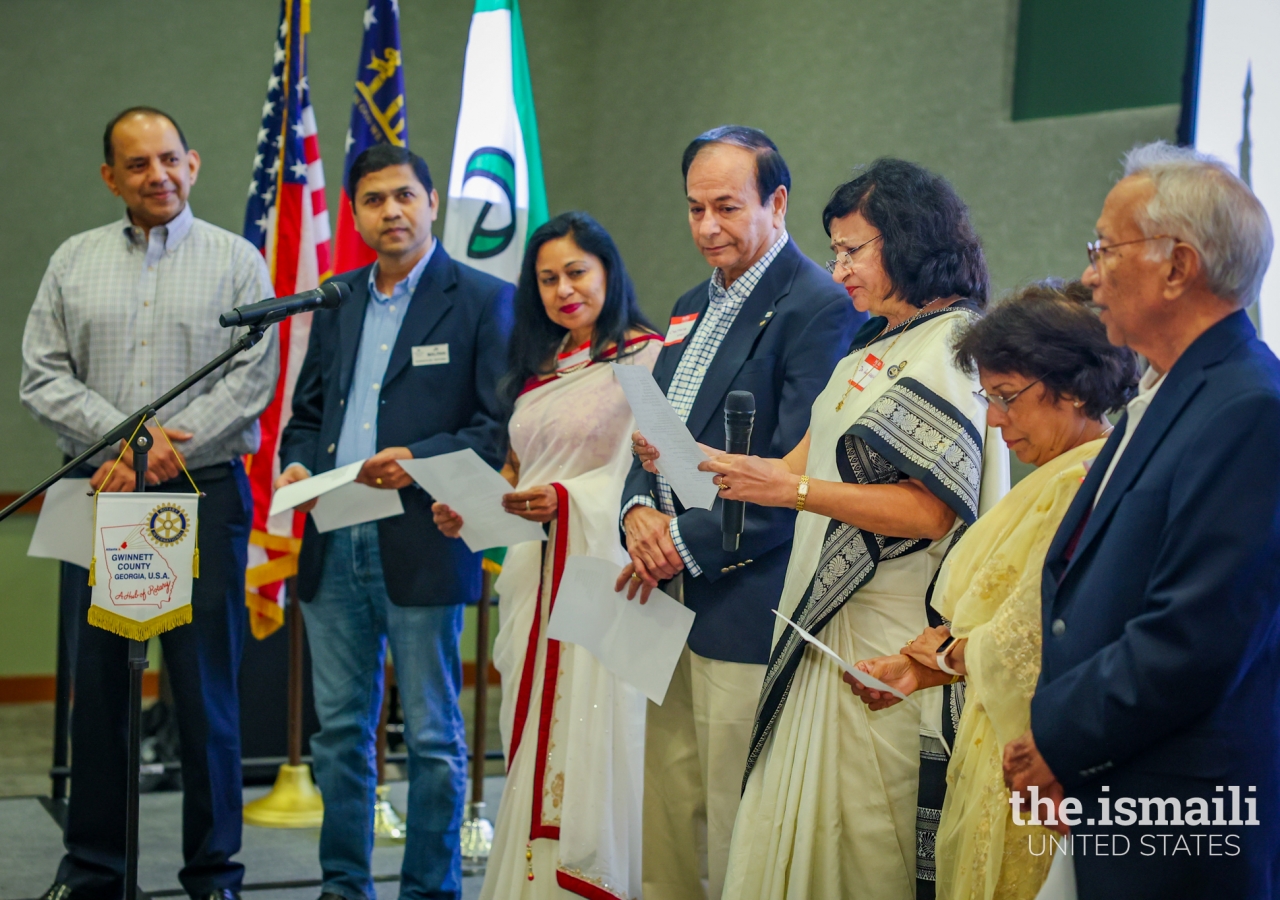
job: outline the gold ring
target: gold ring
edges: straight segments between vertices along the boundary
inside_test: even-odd
[[[722,482],[717,486],[720,491],[724,491],[729,489],[729,487],[726,483]]]
[[[383,484],[383,480],[381,477],[377,477],[379,478],[376,478],[376,483],[377,485],[381,485]]]
[[[636,581],[641,581],[640,576],[637,574],[633,572],[631,576],[631,580]]]
[[[530,511],[531,510],[530,501],[526,499],[526,511]]]

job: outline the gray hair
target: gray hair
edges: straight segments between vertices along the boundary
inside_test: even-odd
[[[1134,147],[1124,157],[1124,176],[1142,175],[1153,183],[1155,193],[1135,218],[1145,236],[1169,235],[1189,244],[1199,252],[1209,286],[1215,295],[1233,300],[1242,307],[1257,301],[1273,247],[1273,234],[1266,211],[1251,189],[1215,157],[1160,141]],[[1153,247],[1151,252],[1169,254],[1171,245]]]

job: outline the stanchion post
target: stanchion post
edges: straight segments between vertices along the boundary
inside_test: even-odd
[[[73,660],[70,646],[72,630],[76,623],[74,619],[68,621],[62,608],[62,584],[68,564],[64,563],[60,566],[60,575],[56,674],[55,687],[55,711],[53,756],[51,776],[51,798],[56,805],[65,802],[67,795],[66,786],[68,778],[67,771],[69,756],[70,707],[72,684]]]

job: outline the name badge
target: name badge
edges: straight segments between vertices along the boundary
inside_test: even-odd
[[[673,317],[670,321],[669,329],[664,340],[664,347],[682,343],[693,329],[699,314],[694,313],[683,316]]]
[[[449,346],[446,342],[441,344],[412,346],[412,366],[422,366],[446,364],[450,362]]]
[[[882,370],[884,362],[869,352],[857,368],[853,377],[849,382],[852,387],[861,392]]]

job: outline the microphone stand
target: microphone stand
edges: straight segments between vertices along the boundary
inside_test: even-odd
[[[98,453],[116,443],[127,440],[139,429],[140,423],[154,417],[159,410],[240,353],[250,349],[260,341],[268,327],[280,319],[273,318],[259,323],[235,340],[229,348],[150,404],[139,409],[118,424],[87,449],[0,511],[0,522],[6,519],[27,503]]]
[[[237,355],[251,348],[261,340],[266,329],[282,316],[258,323],[234,341],[229,348],[157,399],[128,416],[91,446],[0,512],[0,522],[7,518],[28,502],[101,451],[121,441],[128,440],[132,450],[136,492],[145,492],[148,457],[153,441],[149,430],[141,426],[162,408]],[[144,670],[148,667],[146,642],[129,639],[127,657],[130,675],[126,785],[125,858],[124,900],[146,897],[137,890],[142,683]]]

